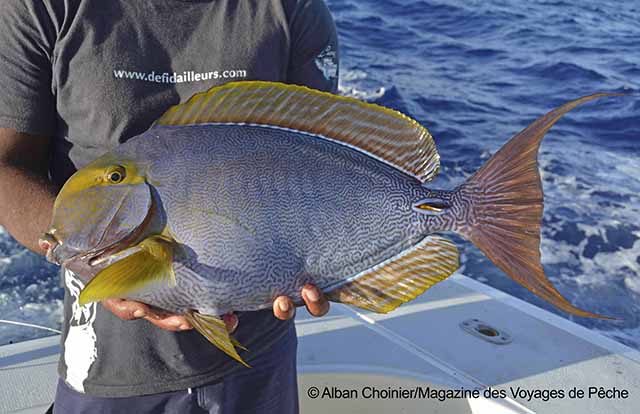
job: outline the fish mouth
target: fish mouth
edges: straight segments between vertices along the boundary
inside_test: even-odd
[[[119,253],[131,247],[137,243],[140,236],[142,236],[146,229],[145,223],[148,222],[146,218],[145,221],[127,236],[119,241],[103,249],[87,253],[79,257],[79,260],[87,263],[91,267],[95,267],[107,262]]]
[[[57,255],[60,251],[61,247],[64,243],[55,235],[56,229],[52,229],[46,233],[38,240],[38,246],[45,250],[46,254],[46,260],[52,263],[59,264]]]
[[[40,240],[40,242],[48,243],[51,247],[47,250],[46,257],[48,261],[71,269],[77,263],[85,263],[91,268],[98,266],[108,261],[119,253],[129,248],[138,243],[140,238],[144,236],[152,220],[153,204],[143,222],[125,237],[105,247],[84,252],[78,252],[64,243],[65,242],[55,236],[55,229],[49,230]]]

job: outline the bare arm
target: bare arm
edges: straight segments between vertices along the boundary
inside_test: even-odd
[[[22,245],[39,254],[46,253],[38,245],[38,239],[47,229],[49,225],[56,192],[56,187],[47,179],[49,138],[21,133],[10,129],[0,128],[0,224]]]

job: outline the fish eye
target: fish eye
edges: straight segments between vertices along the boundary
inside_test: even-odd
[[[125,179],[126,175],[124,168],[119,166],[111,170],[107,173],[107,178],[108,182],[112,184],[116,184],[120,183]]]

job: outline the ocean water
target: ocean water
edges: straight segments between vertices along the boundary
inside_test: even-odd
[[[629,92],[630,97],[602,99],[582,106],[561,120],[548,134],[543,143],[540,156],[545,196],[542,249],[544,269],[557,288],[576,305],[592,311],[623,318],[616,322],[576,318],[563,314],[510,280],[471,245],[458,238],[465,274],[640,350],[640,115],[640,55],[638,49],[640,6],[612,0],[587,0],[579,2],[534,0],[527,2],[488,0],[433,1],[413,0],[326,0],[337,21],[341,46],[341,93],[398,109],[422,122],[434,135],[442,160],[442,170],[431,186],[448,190],[466,179],[498,148],[537,117],[565,101],[598,91]],[[12,319],[59,328],[62,315],[62,290],[59,286],[55,268],[20,247],[0,228],[0,319]],[[38,330],[0,324],[0,345],[49,334]]]
[[[559,311],[508,278],[469,243],[460,240],[464,273],[471,277],[604,334],[636,349],[640,348],[640,114],[640,56],[637,52],[637,40],[640,36],[640,3],[608,0],[564,1],[534,0],[526,2],[495,0],[426,1],[330,0],[329,4],[336,17],[342,52],[342,92],[401,110],[425,124],[435,138],[442,161],[442,170],[430,187],[448,189],[462,182],[484,163],[501,145],[540,115],[568,100],[599,91],[629,92],[632,96],[599,100],[579,107],[556,124],[542,143],[540,158],[545,196],[542,241],[542,256],[545,272],[556,286],[575,306],[623,319],[615,322],[572,317]]]

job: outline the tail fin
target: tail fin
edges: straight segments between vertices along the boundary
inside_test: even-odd
[[[561,309],[575,315],[585,317],[610,318],[574,307],[569,301],[562,296],[545,276],[540,259],[540,229],[543,211],[543,194],[537,160],[538,149],[541,141],[547,131],[566,113],[580,104],[599,97],[620,95],[600,93],[580,98],[565,104],[538,119],[514,137],[505,145],[458,190],[460,197],[467,200],[465,216],[470,219],[467,225],[457,230],[469,239],[498,267],[513,279],[534,293]]]

